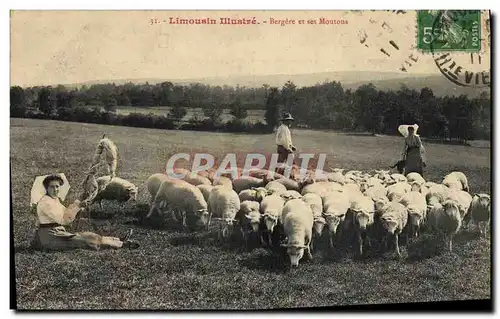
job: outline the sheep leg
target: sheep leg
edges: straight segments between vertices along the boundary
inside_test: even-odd
[[[209,227],[211,222],[212,214],[213,213],[209,213],[209,218],[207,224],[207,231]]]
[[[334,247],[334,243],[333,236],[330,232],[329,241],[329,245],[331,250],[332,249],[333,251]]]
[[[448,239],[449,251],[451,254],[452,250],[452,243],[453,235],[450,235]]]
[[[179,221],[176,215],[176,211],[174,210],[171,211],[171,216],[173,220],[177,223],[179,223]]]
[[[484,235],[486,236],[488,232],[489,228],[489,222],[483,222],[484,230]]]
[[[186,216],[186,212],[184,211],[181,212],[182,218],[182,223],[183,231],[187,231]]]
[[[396,254],[398,257],[402,257],[401,256],[399,245],[399,236],[398,234],[394,234],[394,242]]]
[[[313,257],[311,251],[311,246],[310,246],[312,242],[311,242],[309,246],[305,248],[305,253],[308,260],[312,261],[313,259]]]
[[[358,243],[358,248],[359,248],[358,252],[361,257],[363,254],[363,240],[361,232],[358,232],[358,237],[357,235]]]

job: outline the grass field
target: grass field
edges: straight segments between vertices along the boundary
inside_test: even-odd
[[[430,242],[425,240],[402,250],[404,258],[400,260],[387,256],[360,261],[349,258],[334,260],[322,250],[316,250],[313,262],[301,263],[299,267],[288,272],[275,267],[270,253],[262,248],[245,253],[237,247],[218,244],[215,239],[215,228],[205,232],[185,233],[172,229],[134,226],[135,216],[148,210],[149,197],[142,184],[150,174],[162,171],[169,156],[175,153],[203,151],[223,157],[227,152],[271,152],[275,150],[274,135],[255,135],[160,130],[24,119],[11,119],[11,167],[17,301],[19,309],[254,309],[322,306],[490,298],[490,237],[480,238],[474,233],[465,232],[456,238],[454,253],[435,253]],[[66,201],[72,202],[80,192],[80,184],[84,177],[82,170],[90,165],[95,146],[104,132],[115,142],[119,151],[118,176],[129,180],[139,186],[138,205],[127,204],[122,212],[117,206],[105,203],[105,210],[112,216],[107,219],[93,219],[92,223],[84,222],[86,229],[113,236],[120,236],[133,226],[135,239],[141,243],[139,250],[57,252],[53,253],[34,252],[27,249],[35,230],[35,220],[29,209],[30,189],[35,176],[64,171],[72,187]],[[293,133],[294,142],[301,152],[327,152],[327,165],[352,169],[382,168],[394,163],[402,148],[402,137],[358,136],[296,129]],[[428,158],[427,179],[439,181],[448,171],[459,170],[467,174],[472,192],[490,192],[490,148],[426,144]]]
[[[170,107],[161,106],[159,107],[134,107],[118,106],[116,112],[118,114],[127,115],[131,113],[143,113],[147,114],[152,113],[156,115],[163,115],[167,116],[170,110]],[[259,121],[265,122],[264,114],[266,110],[248,110],[248,115],[244,120],[251,123],[255,123]],[[192,118],[196,113],[203,118],[203,110],[200,108],[187,108],[187,115],[182,119],[186,121]],[[232,120],[234,117],[230,113],[230,109],[225,109],[221,117],[221,122],[226,122]]]

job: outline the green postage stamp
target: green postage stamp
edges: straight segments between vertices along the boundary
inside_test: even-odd
[[[471,52],[479,52],[481,48],[481,14],[480,10],[421,10],[417,12],[417,25],[418,29],[417,38],[417,48],[425,52],[448,52],[452,51]]]

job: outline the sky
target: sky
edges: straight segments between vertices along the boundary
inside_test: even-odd
[[[66,84],[98,80],[152,78],[183,79],[241,75],[297,74],[342,71],[369,71],[400,72],[400,67],[410,55],[419,60],[407,69],[409,74],[439,74],[430,54],[423,54],[415,49],[416,24],[416,11],[409,11],[405,14],[365,11],[358,12],[348,11],[11,11],[11,85],[29,86],[33,85]],[[254,25],[178,25],[163,23],[151,25],[151,19],[166,20],[170,18],[213,18],[228,17],[232,18],[255,17],[260,24]],[[309,19],[317,20],[322,17],[332,20],[345,20],[348,24],[306,24]],[[270,19],[295,19],[296,24],[283,26],[269,23]],[[399,50],[395,50],[389,43],[389,39],[397,43]],[[391,54],[390,58],[380,52],[381,47]],[[297,24],[299,19],[305,19],[306,23],[302,25]],[[361,38],[366,38],[364,44],[359,43]]]

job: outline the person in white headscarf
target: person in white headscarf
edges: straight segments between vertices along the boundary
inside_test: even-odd
[[[423,176],[423,168],[426,167],[425,150],[420,138],[416,133],[416,129],[419,127],[415,125],[411,125],[407,127],[408,133],[405,139],[405,143],[403,151],[402,156],[405,161],[404,175],[406,175],[412,172],[416,172]]]

